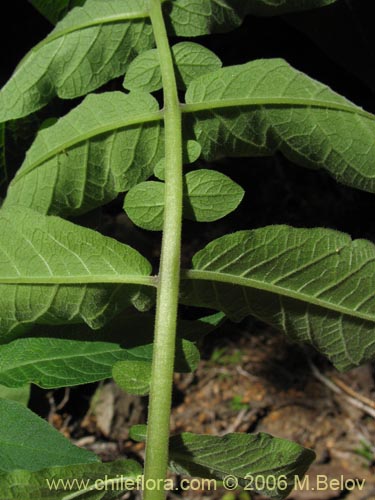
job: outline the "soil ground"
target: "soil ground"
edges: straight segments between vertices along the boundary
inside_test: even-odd
[[[171,424],[173,433],[184,431],[222,435],[228,432],[267,432],[279,437],[290,439],[315,450],[317,458],[308,473],[310,485],[292,493],[289,498],[296,500],[325,500],[345,498],[349,500],[375,500],[375,383],[373,367],[369,364],[340,375],[323,359],[314,352],[287,343],[283,335],[254,321],[248,321],[235,327],[237,331],[229,336],[225,327],[206,338],[202,346],[203,358],[196,374],[176,374]],[[129,429],[132,425],[145,422],[147,399],[125,394],[110,380],[96,388],[95,396],[90,396],[93,386],[62,392],[49,392],[49,420],[77,444],[92,450],[105,460],[132,457],[142,461],[144,446],[129,439]],[[170,498],[204,499],[247,500],[250,496],[238,496],[221,489],[214,492],[194,491],[175,493]],[[337,482],[332,482],[333,488],[325,485],[325,481],[340,480],[364,480],[364,489],[335,489]],[[81,402],[81,415],[71,414],[77,406],[77,397]],[[321,484],[316,484],[318,475],[323,478]]]

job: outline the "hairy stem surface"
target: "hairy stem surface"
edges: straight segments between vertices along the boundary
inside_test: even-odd
[[[160,0],[149,0],[151,19],[160,61],[163,82],[164,96],[165,154],[165,207],[161,258],[160,263],[152,370],[145,463],[145,485],[144,500],[161,500],[165,498],[165,492],[160,481],[164,480],[167,474],[170,416],[174,363],[180,269],[181,228],[183,193],[182,170],[182,141],[181,110],[178,98],[174,68]],[[155,489],[151,487],[147,488],[147,484],[151,485],[154,483],[160,486]]]

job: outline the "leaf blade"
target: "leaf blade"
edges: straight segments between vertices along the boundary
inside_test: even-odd
[[[297,475],[300,479],[316,456],[314,452],[291,441],[274,437],[265,433],[250,434],[232,433],[223,436],[199,435],[191,433],[182,433],[181,435],[173,436],[170,441],[170,456],[172,469],[180,473],[186,473],[192,476],[221,479],[232,478],[242,486],[250,485],[251,478],[262,477],[272,477],[274,481],[270,488],[265,480],[262,487],[257,485],[255,491],[271,498],[280,499],[285,498],[292,491]]]
[[[2,122],[26,116],[47,104],[55,95],[67,99],[75,98],[94,90],[110,80],[124,73],[130,60],[138,53],[153,46],[153,36],[144,0],[108,0],[104,2],[89,0],[83,6],[73,9],[56,27],[47,38],[31,50],[19,65],[11,78],[0,92],[0,121]]]
[[[157,103],[150,95],[143,93],[125,95],[119,92],[88,96],[80,105],[47,129],[40,131],[16,177],[11,183],[4,206],[21,205],[45,213],[63,215],[79,214],[113,200],[117,195],[150,176],[154,165],[163,155],[163,130],[160,123],[162,116]],[[76,175],[70,175],[73,168]]]
[[[67,500],[69,496],[81,490],[83,499],[98,500],[109,500],[113,497],[110,492],[112,487],[110,481],[123,477],[124,481],[118,485],[117,492],[126,491],[126,480],[135,482],[141,474],[142,470],[139,464],[133,460],[116,460],[118,461],[107,463],[79,464],[72,466],[49,467],[37,472],[32,472],[25,470],[17,470],[1,476],[0,489],[1,496],[10,500],[16,500],[20,498],[27,500],[34,500],[39,497],[48,500]],[[106,480],[109,487],[106,492],[94,487],[95,483],[105,488]],[[71,487],[66,489],[66,484]]]
[[[186,113],[197,114],[191,125],[202,148],[202,156],[208,160],[223,156],[269,156],[280,150],[288,159],[308,168],[324,168],[339,182],[370,192],[375,192],[374,168],[375,146],[373,135],[375,131],[375,117],[340,96],[324,85],[291,68],[285,61],[269,59],[255,61],[244,65],[225,68],[192,82],[186,94]]]
[[[154,330],[154,316],[146,313],[136,313],[131,310],[126,310],[111,321],[104,327],[94,333],[88,326],[82,325],[48,326],[38,325],[25,337],[16,339],[0,346],[0,383],[9,388],[20,388],[29,382],[48,389],[67,387],[96,382],[111,377],[113,366],[119,361],[147,361],[151,367]],[[178,321],[175,367],[176,372],[189,372],[195,370],[200,358],[194,343],[216,328],[216,323],[221,320],[220,316],[199,321]],[[205,321],[216,320],[211,324]]]
[[[195,302],[198,296],[201,304],[221,310],[236,320],[251,314],[287,333],[294,341],[310,343],[329,358],[341,370],[350,368],[372,358],[375,353],[374,319],[375,298],[371,287],[372,271],[375,248],[371,243],[364,240],[351,241],[348,236],[331,230],[317,229],[302,230],[279,225],[252,231],[244,231],[215,240],[195,256],[191,278],[204,281],[187,285],[187,300]]]
[[[243,199],[244,191],[240,186],[225,175],[217,171],[205,169],[200,169],[187,173],[184,178],[183,218],[201,222],[211,222],[221,219],[235,210]],[[124,209],[131,220],[141,228],[154,231],[160,231],[163,227],[164,205],[164,183],[152,181],[147,181],[137,185],[128,192],[124,204]]]
[[[3,338],[15,337],[32,323],[60,324],[66,322],[79,322],[88,324],[93,328],[99,328],[139,294],[139,284],[149,284],[150,264],[135,250],[88,229],[81,228],[59,218],[42,216],[33,211],[20,208],[0,210],[0,226],[3,237],[0,249],[2,256],[0,264],[0,308],[2,312],[0,319],[0,328]]]
[[[0,431],[1,452],[0,457],[0,470],[7,472],[19,469],[23,469],[31,471],[36,471],[52,465],[67,465],[99,462],[98,458],[91,452],[73,446],[69,440],[65,438],[45,421],[33,413],[20,403],[0,399],[0,414],[2,425]]]

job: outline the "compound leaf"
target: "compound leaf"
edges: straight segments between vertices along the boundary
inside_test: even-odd
[[[128,488],[135,489],[137,479],[142,473],[142,467],[133,460],[119,460],[114,462],[82,464],[45,468],[36,472],[24,470],[17,470],[1,475],[0,486],[0,497],[9,500],[34,500],[38,499],[53,500],[67,500],[75,493],[75,498],[82,498],[86,500],[112,500]],[[111,481],[122,477],[122,484],[118,483],[115,490],[117,493],[114,497]],[[70,489],[65,489],[68,483]],[[100,487],[95,488],[95,484]]]
[[[324,168],[340,182],[368,191],[375,191],[374,164],[375,143],[374,138],[375,124],[374,117],[319,83],[296,71],[282,60],[260,60],[240,66],[221,69],[194,80],[189,87],[183,112],[189,138],[194,135],[202,147],[202,156],[208,160],[223,156],[247,156],[270,155],[279,150],[293,161],[310,168]],[[127,95],[120,93],[109,93],[96,96],[89,96],[81,105],[48,129],[41,131],[30,150],[20,171],[11,184],[5,205],[23,205],[45,213],[68,215],[83,212],[114,199],[118,194],[147,179],[163,156],[164,137],[161,112],[154,98],[144,92]],[[77,171],[77,175],[71,176],[72,167]],[[157,172],[159,177],[163,175],[161,167]]]
[[[375,117],[356,106],[327,87],[292,68],[284,60],[270,59],[251,62],[243,65],[224,68],[193,81],[187,90],[185,113],[194,113],[195,119],[192,124],[196,137],[202,148],[202,156],[208,160],[222,156],[265,156],[280,151],[291,160],[309,168],[324,168],[339,182],[367,191],[375,192]]]
[[[0,122],[23,117],[45,106],[55,95],[67,99],[78,97],[96,89],[111,79],[123,75],[130,61],[139,53],[152,47],[154,42],[145,0],[87,0],[84,6],[75,8],[60,21],[50,35],[31,50],[20,63],[13,75],[0,92]]]
[[[10,472],[19,469],[24,469],[30,471],[37,471],[50,466],[60,466],[98,462],[98,458],[92,453],[86,450],[73,446],[69,440],[42,419],[33,413],[22,404],[15,401],[0,399],[0,419],[2,424],[0,430],[0,443],[1,447],[0,460],[0,471]],[[1,476],[1,483],[3,483],[3,476]]]
[[[250,314],[283,331],[294,341],[309,343],[329,358],[341,370],[348,369],[373,358],[375,354],[375,245],[365,240],[351,240],[349,236],[332,230],[324,229],[297,229],[285,226],[271,226],[251,231],[242,231],[216,239],[193,257],[193,270],[187,272],[181,300],[186,303],[209,307],[222,311],[234,320],[240,320]]]
[[[148,281],[151,267],[147,260],[134,250],[94,231],[76,226],[71,223],[55,217],[44,216],[23,208],[13,208],[0,210],[0,232],[2,236],[0,247],[0,332],[2,340],[8,340],[18,336],[32,323],[40,324],[87,323],[91,328],[98,329],[119,311],[131,303],[133,298],[138,295],[141,284]]]
[[[50,127],[40,131],[17,175],[11,183],[4,206],[19,205],[31,208],[43,213],[68,215],[85,212],[112,200],[121,192],[146,179],[152,174],[154,164],[163,156],[163,135],[160,122],[162,118],[158,104],[153,97],[145,93],[133,93],[126,95],[120,92],[114,92],[97,95],[90,95],[77,107]]]
[[[39,109],[49,102],[56,95],[62,98],[69,99],[77,97],[96,89],[111,79],[124,74],[131,60],[139,54],[153,47],[154,41],[149,15],[147,0],[87,0],[82,6],[74,8],[59,22],[49,36],[32,49],[21,62],[8,82],[0,92],[0,122],[19,118]],[[235,0],[219,1],[215,0],[169,0],[164,2],[166,19],[170,33],[182,36],[194,36],[206,34],[215,31],[227,31],[239,25],[246,14],[273,15],[298,10],[303,10],[332,4],[335,0]],[[62,0],[51,8],[52,1],[48,3],[41,0],[33,0],[38,9],[54,21],[62,15],[69,6]]]

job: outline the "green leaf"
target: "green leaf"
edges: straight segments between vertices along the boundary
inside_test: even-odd
[[[208,34],[214,32],[226,32],[239,26],[247,14],[262,15],[270,16],[283,14],[289,12],[305,10],[326,6],[336,2],[336,0],[223,0],[172,0],[165,3],[165,11],[170,17],[170,32],[179,36],[196,36]]]
[[[302,477],[315,457],[314,452],[288,440],[277,438],[264,433],[252,434],[242,434],[238,433],[228,434],[222,437],[207,435],[200,435],[189,433],[185,433],[170,438],[170,459],[172,467],[176,472],[193,476],[223,480],[234,482],[244,487],[256,483],[255,491],[270,498],[281,499],[287,497],[295,485],[296,477]],[[260,478],[269,479],[261,482]],[[259,481],[254,481],[257,476]]]
[[[142,473],[142,469],[138,463],[132,460],[119,460],[114,462],[104,463],[80,464],[71,466],[51,467],[35,472],[24,470],[16,470],[1,476],[0,485],[0,497],[9,500],[40,500],[67,500],[76,492],[75,498],[82,498],[86,500],[109,500],[113,498],[118,498],[120,494],[128,489],[134,490],[137,479]],[[117,492],[114,497],[113,491]]]
[[[297,477],[301,479],[316,456],[314,452],[288,440],[277,438],[265,433],[249,434],[231,433],[222,437],[189,433],[171,436],[169,448],[170,468],[180,474],[186,474],[191,476],[224,480],[226,485],[230,486],[235,483],[240,486],[252,487],[259,493],[276,499],[286,497],[291,491],[295,485]],[[135,425],[130,428],[130,438],[136,441],[146,441],[147,425]]]
[[[375,245],[365,240],[351,240],[349,236],[332,230],[324,229],[296,229],[285,226],[272,226],[251,231],[242,231],[217,239],[195,255],[193,261],[193,270],[186,273],[181,300],[185,303],[218,309],[237,321],[250,314],[283,331],[294,341],[309,343],[329,358],[339,370],[349,369],[373,358],[375,354]]]
[[[147,425],[143,424],[138,424],[132,426],[129,431],[129,436],[132,440],[140,442],[146,441],[147,429]]]
[[[148,8],[147,0],[87,0],[83,6],[74,8],[59,22],[49,36],[32,49],[21,62],[11,78],[0,93],[0,122],[16,119],[31,113],[44,106],[56,95],[62,98],[69,99],[83,95],[100,87],[111,79],[124,74],[130,62],[139,54],[153,47],[154,43]],[[336,0],[275,0],[271,3],[266,0],[228,0],[224,2],[216,0],[175,0],[163,2],[170,33],[182,36],[195,36],[217,31],[222,32],[238,27],[246,14],[271,15],[329,5]],[[54,21],[65,12],[66,1],[61,0],[53,7],[42,0],[33,0],[37,8]]]
[[[59,22],[49,36],[32,49],[19,64],[14,74],[0,92],[0,121],[2,122],[28,115],[44,106],[56,95],[65,99],[78,97],[96,89],[111,79],[123,75],[130,61],[139,53],[152,47],[154,42],[145,0],[87,0],[84,6],[73,9],[63,20]]]
[[[198,160],[201,154],[201,147],[200,145],[197,141],[193,140],[188,140],[184,142],[183,147],[183,161],[184,165],[189,164],[191,164]]]
[[[217,171],[205,169],[200,169],[188,173],[185,177],[187,194],[185,195],[184,216],[188,219],[195,220],[201,222],[210,222],[218,220],[222,218],[235,210],[243,199],[244,191],[240,186],[225,175]]]
[[[291,160],[309,168],[325,168],[334,178],[343,183],[366,191],[375,192],[375,140],[375,118],[325,86],[290,67],[285,61],[270,59],[222,69],[193,81],[187,90],[185,112],[194,114],[195,118],[192,124],[197,140],[202,145],[202,156],[208,160],[223,156],[265,156],[280,151]]]
[[[243,197],[244,191],[240,186],[223,174],[212,170],[202,169],[190,172],[185,177],[184,214],[185,218],[202,222],[210,222],[220,219],[236,209]],[[149,230],[162,230],[163,226],[164,206],[164,183],[150,181],[139,184],[130,190],[125,199],[124,208],[129,217],[136,225]]]
[[[22,205],[44,213],[69,215],[84,212],[113,200],[119,193],[148,178],[152,173],[154,164],[163,156],[163,135],[160,122],[162,118],[157,101],[148,94],[140,93],[126,95],[120,92],[114,92],[98,95],[89,95],[80,105],[47,129],[40,131],[16,177],[11,184],[4,206]]]
[[[116,317],[103,328],[94,333],[87,325],[45,326],[41,325],[32,330],[27,338],[16,339],[6,344],[0,345],[0,384],[13,388],[18,388],[30,382],[44,388],[58,388],[96,382],[112,376],[112,368],[119,361],[133,362],[137,361],[148,362],[151,366],[154,329],[154,315],[137,313],[127,310]],[[179,321],[175,363],[177,372],[189,372],[195,370],[199,361],[199,352],[192,342],[197,341],[216,328],[222,318],[210,318],[197,321]]]
[[[216,70],[220,68],[222,64],[220,60],[213,52],[199,44],[190,42],[180,42],[171,48],[176,70],[177,87],[185,89],[192,80],[198,77]],[[124,87],[129,90],[142,90],[148,92],[156,91],[162,88],[162,79],[158,54],[157,49],[152,49],[139,55],[130,65],[126,74],[124,82]]]
[[[163,227],[164,203],[164,183],[152,181],[139,183],[126,194],[124,205],[124,209],[128,216],[134,224],[144,229],[155,231],[160,231]]]
[[[184,119],[193,130],[187,130],[188,137],[195,137],[202,147],[202,155],[207,161],[222,156],[249,156],[270,155],[280,150],[290,159],[310,168],[324,168],[340,182],[368,191],[375,191],[373,155],[375,148],[373,133],[375,127],[374,117],[319,83],[298,72],[281,60],[266,60],[222,69],[193,81],[187,92],[187,104],[183,107]],[[121,192],[148,178],[154,167],[163,157],[163,142],[162,115],[155,100],[148,94],[132,94],[110,93],[97,96],[90,96],[78,108],[38,135],[18,175],[11,184],[5,205],[20,204],[43,212],[69,214],[83,212],[113,199]],[[71,168],[79,175],[71,176]],[[79,136],[74,130],[79,127]]]
[[[179,88],[184,89],[196,78],[212,72],[221,68],[222,63],[218,56],[208,49],[199,44],[191,42],[182,42],[172,46],[172,52],[176,66],[177,72],[177,84]]]
[[[134,348],[128,351],[128,359],[118,362],[114,365],[112,374],[115,381],[123,390],[131,394],[142,395],[148,394],[150,388],[153,344]],[[175,369],[176,372],[193,372],[197,367],[200,359],[200,355],[198,350],[192,342],[184,339],[179,339],[176,346]]]
[[[72,323],[85,323],[96,330],[123,308],[128,306],[139,292],[139,284],[151,284],[148,277],[152,268],[147,260],[134,250],[94,231],[78,227],[71,223],[55,217],[43,216],[24,208],[14,208],[0,210],[0,231],[2,238],[0,245],[0,331],[2,340],[9,340],[20,335],[28,325],[35,323],[53,324]]]
[[[30,393],[30,384],[23,385],[25,386],[14,388],[10,388],[0,384],[0,399],[6,399],[15,401],[27,406],[29,401]]]
[[[18,469],[23,469],[31,471],[37,471],[47,467],[98,462],[98,458],[92,453],[76,447],[67,439],[44,420],[33,413],[20,403],[13,401],[0,399],[0,419],[1,423],[0,432],[0,470],[8,472]]]
[[[85,2],[85,0],[28,0],[31,4],[53,24],[55,24],[66,15],[68,11],[77,6],[82,6]]]
[[[41,337],[33,338],[17,339],[8,344],[0,345],[0,382],[10,387],[17,387],[27,382],[31,382],[43,388],[54,388],[70,386],[94,382],[111,377],[112,366],[118,361],[128,356],[127,350],[113,342],[69,340],[56,338]],[[66,332],[68,328],[78,330],[78,326],[64,327],[61,332]]]
[[[137,395],[144,395],[148,394],[150,390],[151,374],[151,364],[149,361],[136,360],[132,361],[124,361],[117,363],[113,368],[113,377],[117,385],[127,393]]]
[[[137,91],[153,92],[162,88],[162,78],[159,63],[158,53],[157,49],[151,49],[142,53],[135,58],[129,66],[127,73],[126,73],[123,85],[125,89]]]

